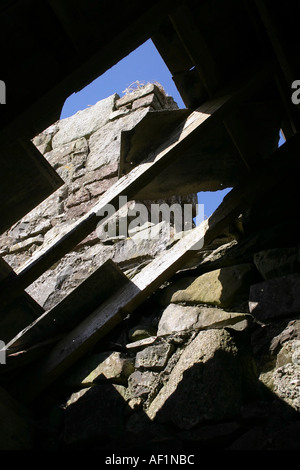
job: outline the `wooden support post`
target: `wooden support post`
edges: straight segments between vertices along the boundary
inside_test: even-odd
[[[177,8],[170,16],[171,21],[175,30],[181,41],[189,57],[195,66],[195,68],[209,96],[213,96],[217,90],[221,88],[221,76],[216,63],[199,29],[195,23],[191,12],[187,4]],[[224,120],[225,127],[248,171],[253,171],[261,159],[258,155],[252,141],[252,136],[248,135],[247,131],[241,124],[237,116],[233,113]]]
[[[294,76],[293,69],[288,58],[287,52],[284,48],[282,39],[280,33],[277,28],[268,9],[265,4],[264,0],[254,0],[258,11],[265,26],[267,34],[268,35],[276,56],[279,64],[285,77],[287,83],[290,88],[293,81],[296,77]]]
[[[212,96],[222,86],[219,68],[200,31],[198,26],[196,25],[190,9],[187,5],[181,5],[170,14],[170,20],[189,58],[194,65],[201,80],[207,91],[209,96]]]
[[[30,376],[26,375],[24,383],[18,378],[17,386],[22,392],[23,397],[30,401],[51,384],[67,369],[86,353],[106,334],[128,314],[136,308],[163,283],[167,280],[193,256],[194,250],[206,245],[220,233],[228,224],[232,220],[258,200],[269,190],[291,173],[295,172],[295,167],[299,168],[299,161],[298,157],[300,141],[300,137],[298,134],[283,145],[252,174],[242,183],[230,192],[210,218],[204,221],[169,250],[163,253],[148,265],[128,283],[96,310],[60,342],[43,362],[35,367]]]

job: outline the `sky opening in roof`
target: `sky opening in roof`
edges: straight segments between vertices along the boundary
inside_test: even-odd
[[[123,91],[135,82],[148,83],[152,83],[157,82],[161,84],[168,95],[173,97],[179,107],[184,109],[184,104],[168,69],[157,50],[152,41],[150,39],[114,66],[77,93],[73,93],[66,101],[61,112],[61,119],[73,115],[78,111],[86,108],[107,97],[117,93],[120,97],[123,96]]]
[[[149,40],[142,45],[106,72],[77,93],[73,93],[65,102],[61,114],[60,119],[66,118],[74,114],[78,111],[93,105],[97,102],[108,97],[116,93],[121,97],[126,89],[136,82],[145,83],[153,83],[157,82],[162,85],[167,95],[172,96],[177,104],[179,108],[185,108],[183,101],[175,85],[170,72],[157,50],[152,41]],[[198,204],[204,204],[204,210],[205,218],[209,217],[219,205],[231,188],[213,192],[202,192],[198,194]],[[281,134],[279,145],[285,142]]]

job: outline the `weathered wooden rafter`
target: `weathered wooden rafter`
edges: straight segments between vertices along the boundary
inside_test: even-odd
[[[43,314],[44,310],[27,292],[22,291],[8,306],[1,311],[0,323],[1,337],[1,341],[9,342],[8,341],[29,323],[37,319]],[[4,260],[0,258],[0,282],[8,276],[16,276],[12,269]]]
[[[299,79],[296,71],[295,62],[291,52],[285,43],[282,31],[280,31],[270,8],[264,0],[255,0],[255,4],[258,12],[264,25],[266,34],[269,39],[271,47],[278,64],[275,75],[275,81],[279,91],[286,114],[282,124],[282,128],[285,138],[288,138],[300,129],[300,125],[299,113],[300,105],[298,104],[292,104],[291,97],[293,92],[292,85],[293,81]],[[293,7],[290,7],[292,12]]]
[[[276,25],[268,8],[264,0],[255,0],[255,3],[264,25],[265,25],[265,30],[269,38],[273,48],[274,52],[282,71],[288,85],[290,87],[292,83],[295,79],[293,67],[289,58],[289,53],[284,46],[282,36]]]
[[[100,266],[55,306],[43,314],[22,331],[17,334],[6,346],[9,351],[20,350],[24,349],[37,343],[51,338],[72,329],[101,303],[109,297],[117,290],[128,282],[128,279],[118,266],[109,259]]]
[[[36,361],[45,350],[47,351],[56,342],[73,329],[107,299],[109,298],[123,286],[129,282],[127,277],[113,261],[109,259],[100,266],[57,304],[51,309],[43,313],[43,309],[40,307],[39,316],[35,315],[34,320],[24,328],[15,331],[15,335],[6,344],[7,355],[8,354],[6,367],[0,371],[1,377],[5,377],[21,367]]]
[[[209,97],[212,97],[222,85],[222,78],[216,62],[206,42],[193,18],[190,8],[186,5],[180,6],[171,13],[170,18],[176,32],[196,70],[204,86]],[[252,171],[259,164],[260,158],[253,143],[253,138],[240,122],[238,116],[233,112],[224,120],[224,124],[227,131],[239,153],[248,171]]]
[[[0,191],[1,204],[0,209],[0,233],[1,235],[27,213],[32,210],[46,198],[61,186],[64,182],[49,163],[34,145],[31,141],[23,139],[16,139],[13,143],[0,147],[1,171],[3,177],[1,182]],[[11,179],[4,176],[9,174],[14,175]]]

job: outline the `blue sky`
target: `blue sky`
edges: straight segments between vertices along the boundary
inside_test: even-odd
[[[61,113],[61,119],[68,117],[76,113],[115,93],[123,96],[123,91],[133,83],[137,81],[144,83],[153,82],[159,82],[163,87],[166,93],[174,98],[179,108],[185,108],[184,104],[178,91],[175,86],[169,71],[151,40],[149,40],[105,73],[79,92],[73,94],[66,100]],[[223,200],[224,195],[228,193],[229,189],[226,190],[208,193],[204,192],[198,194],[198,199],[199,203],[204,204],[204,214],[208,218],[211,214]],[[280,144],[283,142],[281,138]]]
[[[159,82],[164,88],[167,94],[173,97],[180,108],[185,108],[184,104],[175,86],[169,71],[151,40],[149,40],[93,82],[81,91],[70,96],[66,101],[62,110],[61,118],[67,117],[88,106],[96,103],[96,102],[116,93],[122,96],[124,90],[134,82]]]

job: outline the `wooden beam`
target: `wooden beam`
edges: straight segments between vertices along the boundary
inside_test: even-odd
[[[253,2],[248,0],[243,0],[244,7],[252,23],[255,34],[263,48],[265,49],[265,56],[270,55],[270,49],[269,44],[266,43],[266,35],[269,39],[274,51],[274,55],[277,59],[278,65],[275,69],[274,78],[280,96],[282,101],[285,112],[282,124],[282,131],[287,138],[289,138],[295,134],[300,128],[299,113],[296,106],[291,102],[291,84],[294,79],[292,71],[282,45],[282,39],[276,30],[274,23],[263,1],[257,1]],[[261,26],[260,22],[257,21],[257,17],[261,19],[265,27],[265,31]]]
[[[5,279],[9,276],[16,278],[16,274],[15,273],[11,267],[5,260],[0,257],[0,282]]]
[[[280,32],[277,27],[267,6],[266,5],[264,0],[255,0],[255,4],[265,27],[274,51],[276,57],[284,75],[289,88],[296,77],[294,75],[293,68],[288,58],[288,51],[284,49],[283,43]]]
[[[5,369],[0,370],[0,376],[3,377],[22,367],[40,359],[44,346],[49,352],[49,346],[61,339],[81,322],[90,314],[123,286],[129,282],[124,273],[110,260],[108,260],[64,298],[61,302],[50,310],[45,312],[33,321],[6,343],[6,349],[7,353]]]
[[[49,70],[49,82],[48,89],[37,96],[27,104],[11,102],[9,107],[3,108],[3,118],[0,122],[1,126],[0,133],[0,145],[14,140],[16,135],[31,139],[58,119],[65,100],[73,93],[80,90],[109,69],[150,38],[152,33],[158,28],[162,17],[167,16],[179,0],[159,0],[151,3],[140,11],[137,7],[130,15],[130,21],[124,22],[119,30],[111,29],[111,35],[101,36],[86,49],[84,54],[76,54],[71,58],[67,57],[65,70],[61,71],[61,75],[56,71],[52,77]],[[39,89],[38,82],[38,77],[32,77],[32,89]],[[112,5],[111,10],[111,16],[108,16],[108,21],[112,22],[116,11]],[[101,23],[107,19],[99,15],[99,29],[101,29]],[[18,77],[18,68],[14,68],[14,75]],[[15,90],[11,89],[10,92],[13,99]],[[72,2],[67,2],[71,5],[72,10]],[[35,41],[34,37],[30,40]],[[15,60],[16,65],[19,62]]]
[[[47,358],[38,365],[29,373],[27,372],[23,382],[19,377],[16,386],[21,392],[23,398],[29,402],[57,379],[60,375],[85,354],[106,334],[116,325],[121,322],[125,315],[137,308],[152,293],[164,282],[166,281],[192,257],[195,251],[211,242],[228,224],[232,220],[258,200],[269,190],[279,184],[281,180],[299,169],[299,155],[300,137],[298,134],[281,147],[241,184],[233,189],[226,197],[210,218],[204,221],[169,250],[163,253],[148,265],[127,284],[88,317],[60,342],[56,345]]]
[[[10,352],[28,348],[28,347],[51,338],[52,337],[71,330],[97,307],[121,287],[127,283],[128,279],[113,261],[109,259],[98,268],[72,291],[60,302],[50,310],[44,313],[7,343],[6,347]]]
[[[172,78],[177,88],[186,107],[191,110],[195,109],[201,104],[207,100],[208,96],[193,63],[188,55],[173,26],[169,18],[166,18],[158,31],[157,31],[151,36],[151,40],[162,57],[172,76]]]
[[[0,322],[1,340],[7,343],[13,337],[22,329],[31,322],[37,319],[45,311],[35,300],[31,298],[27,292],[21,291],[6,308],[2,309],[0,317]],[[0,281],[8,277],[6,276],[16,277],[16,275],[10,266],[0,257]]]
[[[152,180],[155,176],[178,158],[184,157],[185,151],[189,146],[197,141],[217,124],[221,122],[234,110],[266,82],[270,79],[272,68],[268,65],[238,85],[232,85],[230,89],[226,89],[224,93],[202,105],[195,111],[180,125],[174,130],[164,144],[149,156],[143,163],[121,178],[102,196],[97,205],[76,222],[67,234],[54,240],[51,245],[36,251],[35,255],[22,267],[17,271],[17,279],[3,281],[0,286],[0,300],[2,305],[10,301],[14,295],[28,286],[97,227],[101,220],[100,214],[109,203],[117,211],[119,207],[119,196],[126,196],[128,200],[133,199],[138,190]]]
[[[46,0],[69,38],[74,46],[74,47],[79,54],[84,54],[86,48],[91,45],[93,37],[93,32],[82,14],[79,13],[78,8],[78,2],[75,6],[74,2],[71,9],[69,2],[54,0]]]
[[[169,15],[174,28],[189,58],[195,67],[202,82],[210,97],[222,86],[220,72],[217,64],[202,35],[198,26],[195,22],[190,9],[186,4],[178,7]]]
[[[1,204],[0,209],[0,234],[11,228],[12,225],[18,221],[61,186],[63,185],[63,181],[54,169],[34,145],[30,140],[28,142],[16,139],[14,143],[9,145],[4,146],[0,149],[1,161],[1,173],[2,177],[0,191]]]
[[[222,83],[222,78],[218,66],[199,29],[195,22],[191,11],[187,5],[183,5],[174,10],[170,16],[171,21],[190,59],[193,63],[198,74],[209,96],[213,96],[220,87]],[[233,113],[224,120],[224,124],[227,131],[239,153],[248,171],[252,171],[261,159],[258,155],[253,143],[253,139],[242,125],[237,115]]]

